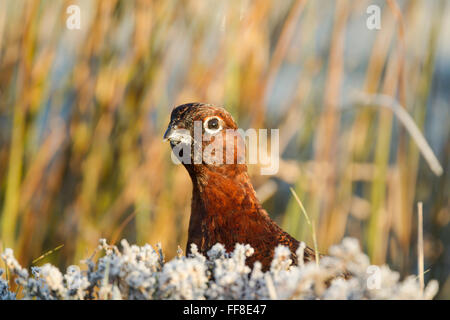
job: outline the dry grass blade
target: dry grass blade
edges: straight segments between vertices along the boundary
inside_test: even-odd
[[[418,202],[418,261],[419,277],[421,293],[423,296],[424,286],[424,257],[423,236],[423,204],[422,202]]]
[[[314,223],[313,225],[313,222],[312,224],[305,209],[302,203],[297,195],[295,191],[291,186],[290,190],[301,209],[303,214],[305,217],[308,224],[311,228],[312,235],[313,239],[315,255],[315,259],[317,266],[319,263],[319,256],[317,240]]]
[[[63,244],[61,245],[60,245],[49,251],[48,251],[32,261],[32,264],[34,264],[39,261],[51,254],[62,248],[65,245]]]
[[[412,118],[408,113],[396,100],[389,96],[381,94],[376,94],[372,95],[363,93],[357,93],[355,96],[355,100],[357,104],[361,104],[367,106],[376,106],[390,108],[407,130],[417,145],[420,151],[424,157],[433,173],[438,176],[443,175],[443,169],[437,158],[423,135]]]
[[[306,211],[302,203],[298,197],[295,191],[291,186],[290,189],[290,190],[293,195],[295,199],[299,205],[306,220],[309,226],[310,225],[311,227],[311,223],[308,216]]]
[[[423,272],[423,276],[424,275],[430,272],[432,270],[429,268]],[[422,275],[418,274],[415,278],[417,281],[417,279],[420,280],[420,276]]]
[[[311,224],[312,232],[313,241],[314,245],[315,255],[315,260],[317,267],[319,264],[319,254],[318,249],[317,238],[314,224]]]
[[[125,227],[129,224],[136,215],[137,213],[136,209],[133,213],[132,213],[121,223],[117,229],[113,234],[111,242],[114,245],[116,243]]]

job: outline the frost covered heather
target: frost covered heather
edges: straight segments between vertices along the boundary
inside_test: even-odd
[[[121,241],[121,250],[115,246],[109,245],[102,238],[98,249],[104,251],[104,255],[95,262],[93,257],[82,261],[84,268],[77,266],[69,266],[65,273],[50,264],[31,268],[31,273],[17,262],[11,249],[7,249],[0,255],[20,289],[24,299],[230,299],[432,299],[438,291],[438,285],[435,280],[429,281],[422,296],[417,276],[410,276],[401,281],[397,272],[391,271],[388,266],[370,267],[368,256],[361,252],[357,239],[345,238],[343,242],[330,248],[329,256],[321,258],[319,266],[314,262],[297,266],[291,264],[289,249],[281,246],[277,247],[269,272],[262,272],[260,263],[256,263],[252,271],[245,263],[246,258],[253,254],[253,249],[248,245],[237,244],[233,252],[227,254],[223,245],[217,243],[205,256],[199,253],[194,244],[191,255],[183,256],[180,249],[177,257],[166,263],[161,247],[129,245],[125,239]],[[10,291],[5,277],[4,270],[0,269],[0,299],[16,299],[16,294]],[[354,275],[351,279],[333,278],[340,275],[346,269]],[[298,256],[303,257],[303,243],[297,251]],[[374,278],[373,270],[378,270],[378,277]]]

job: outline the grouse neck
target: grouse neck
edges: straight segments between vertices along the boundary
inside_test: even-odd
[[[222,175],[216,172],[209,172],[207,178],[203,176],[196,176],[192,179],[193,185],[193,194],[192,198],[188,237],[188,250],[191,243],[195,243],[201,252],[205,252],[212,246],[218,242],[224,244],[227,250],[233,250],[235,243],[248,243],[246,230],[240,230],[248,225],[248,221],[264,220],[263,226],[267,219],[257,198],[246,171],[233,176],[227,175]]]
[[[239,214],[243,214],[250,209],[261,208],[255,192],[248,176],[245,165],[236,165],[228,168],[223,167],[212,170],[207,167],[202,167],[200,172],[198,171],[190,174],[193,185],[192,212],[191,215],[196,214],[203,216],[213,216],[220,215],[222,219],[228,216],[233,216]]]

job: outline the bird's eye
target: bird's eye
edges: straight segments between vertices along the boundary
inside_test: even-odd
[[[217,118],[212,118],[214,119],[210,119],[207,124],[209,130],[210,129],[217,129],[219,126],[219,122]]]
[[[204,125],[205,131],[211,134],[215,133],[222,129],[221,122],[221,120],[217,117],[210,117],[205,120]]]

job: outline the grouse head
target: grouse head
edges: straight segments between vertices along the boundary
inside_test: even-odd
[[[230,113],[223,108],[209,104],[197,103],[187,103],[179,106],[173,109],[168,127],[164,135],[164,139],[169,141],[175,156],[186,168],[193,179],[204,179],[212,173],[219,173],[223,176],[232,177],[247,170],[245,163],[245,145],[234,120]]]

